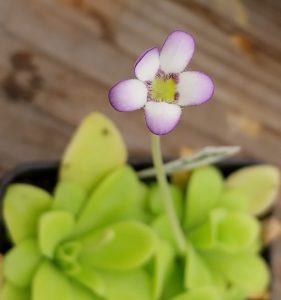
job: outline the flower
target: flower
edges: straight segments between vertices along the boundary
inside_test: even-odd
[[[114,85],[109,92],[109,100],[111,104],[117,111],[126,112],[144,108],[146,123],[151,132],[157,135],[163,135],[168,133],[174,129],[180,119],[182,107],[201,104],[207,101],[212,97],[214,90],[214,84],[210,77],[198,71],[185,71],[186,67],[192,58],[195,48],[195,44],[193,39],[188,33],[178,30],[171,33],[167,38],[161,50],[156,47],[147,50],[137,60],[134,68],[136,79],[123,80]]]

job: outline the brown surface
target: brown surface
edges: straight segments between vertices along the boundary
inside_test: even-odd
[[[280,55],[281,51],[280,28],[281,2],[277,0],[106,0],[99,1],[90,0],[0,0],[0,174],[21,162],[31,160],[58,158],[77,124],[84,115],[93,110],[103,111],[116,122],[124,135],[131,153],[148,153],[149,141],[142,112],[122,114],[116,112],[108,105],[107,90],[115,81],[132,76],[133,63],[140,52],[154,45],[160,45],[168,32],[177,28],[191,32],[197,40],[197,50],[192,63],[192,69],[199,69],[211,75],[216,82],[216,93],[213,101],[203,106],[186,109],[182,121],[173,133],[164,139],[164,154],[176,154],[180,145],[184,144],[194,148],[210,145],[240,144],[245,154],[281,166],[281,120],[280,82],[281,72]],[[281,293],[281,246],[279,241],[274,257],[275,287],[275,300],[279,300]],[[280,203],[276,215],[281,218]]]

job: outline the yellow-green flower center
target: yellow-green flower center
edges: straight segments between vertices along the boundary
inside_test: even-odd
[[[172,78],[157,78],[152,82],[151,91],[151,98],[156,101],[171,103],[175,101],[176,89],[176,83],[174,79]]]

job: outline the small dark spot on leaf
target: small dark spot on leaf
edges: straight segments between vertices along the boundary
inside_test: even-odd
[[[107,128],[103,128],[102,131],[102,135],[105,136],[109,135],[110,133],[109,129]]]

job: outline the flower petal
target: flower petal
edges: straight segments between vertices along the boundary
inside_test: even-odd
[[[160,69],[166,73],[178,73],[183,71],[191,59],[193,55],[195,48],[195,44],[193,39],[190,35],[185,32],[177,30],[171,33],[167,38],[162,48],[160,55]]]
[[[174,129],[180,119],[181,113],[181,108],[176,104],[171,104],[163,102],[155,102],[151,101],[146,103],[145,110],[145,117],[147,125],[151,132],[157,135],[163,135],[168,133]]]
[[[159,49],[157,48],[151,48],[141,55],[138,59],[135,65],[135,74],[138,79],[144,81],[149,81],[153,80],[159,68],[160,63],[159,54]]]
[[[179,94],[178,103],[180,106],[195,105],[201,104],[209,100],[213,96],[214,90],[214,83],[210,77],[200,72],[194,71],[190,71],[188,72],[184,72],[179,75],[179,81],[177,86],[177,90]]]
[[[110,89],[109,94],[109,100],[111,104],[116,110],[124,112],[136,110],[144,106],[147,100],[147,95],[148,91],[146,85],[142,81],[135,79],[131,79],[129,80],[125,80],[119,82]]]

